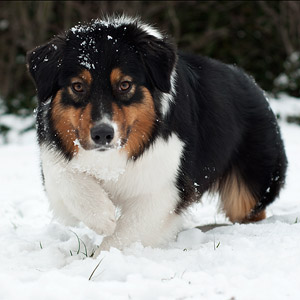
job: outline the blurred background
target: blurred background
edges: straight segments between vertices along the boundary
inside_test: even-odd
[[[231,64],[235,64],[245,69],[249,74],[253,76],[259,85],[274,98],[283,93],[300,99],[300,2],[296,1],[0,1],[0,134],[2,143],[6,141],[5,137],[16,119],[6,117],[13,115],[25,119],[32,115],[36,105],[35,88],[27,72],[25,62],[26,52],[77,23],[100,17],[104,14],[123,13],[133,16],[140,15],[143,20],[164,30],[173,37],[180,49],[212,57]],[[24,131],[31,129],[34,125],[33,117],[25,122],[21,122],[20,129]],[[291,116],[290,121],[300,123],[300,116]]]

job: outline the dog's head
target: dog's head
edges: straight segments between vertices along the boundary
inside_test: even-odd
[[[63,150],[69,155],[73,155],[78,152],[78,146],[88,150],[97,150],[102,151],[118,147],[125,149],[130,157],[139,155],[152,138],[156,122],[166,113],[168,102],[174,88],[174,71],[176,60],[176,53],[173,45],[155,29],[136,20],[120,17],[109,19],[104,21],[96,20],[88,24],[75,26],[62,35],[56,37],[46,44],[39,47],[28,53],[27,58],[28,67],[31,75],[35,81],[40,107],[47,103],[47,112],[42,113],[46,122],[58,140]]]

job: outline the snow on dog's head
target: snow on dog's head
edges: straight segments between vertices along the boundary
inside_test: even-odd
[[[154,139],[157,126],[168,110],[174,91],[174,85],[176,54],[174,46],[156,29],[143,23],[138,19],[121,16],[92,21],[86,24],[79,24],[45,44],[29,52],[27,57],[28,67],[37,87],[39,103],[38,126],[39,143],[54,144],[64,155],[70,159],[78,152],[79,147],[88,150],[104,151],[117,148],[128,153],[128,157],[137,157]]]

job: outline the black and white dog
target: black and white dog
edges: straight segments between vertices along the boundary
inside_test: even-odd
[[[121,16],[78,25],[27,54],[28,67],[37,87],[38,101],[37,127],[45,189],[55,215],[69,225],[81,221],[98,233],[106,235],[98,251],[112,247],[122,248],[140,240],[144,246],[158,246],[176,236],[181,227],[181,215],[191,203],[200,199],[206,191],[219,192],[221,207],[231,222],[250,222],[265,219],[265,209],[277,196],[284,183],[287,161],[277,122],[261,89],[240,69],[209,58],[177,52],[174,45],[161,32],[137,19]],[[116,219],[116,207],[120,209],[120,217]]]

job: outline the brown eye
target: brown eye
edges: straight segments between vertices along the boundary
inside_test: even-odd
[[[131,88],[131,82],[127,81],[124,81],[120,83],[119,90],[122,92],[128,92]]]
[[[72,83],[72,87],[73,91],[79,93],[84,92],[84,88],[83,84],[79,82],[74,82],[76,83]]]

